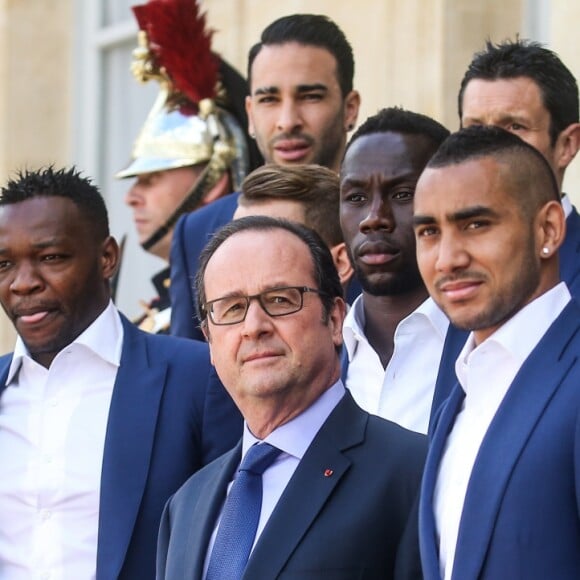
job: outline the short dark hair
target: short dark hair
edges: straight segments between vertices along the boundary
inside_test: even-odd
[[[68,169],[64,168],[56,170],[53,165],[33,170],[25,169],[17,172],[16,177],[10,180],[2,189],[0,193],[0,206],[18,203],[39,197],[63,197],[71,200],[77,207],[98,238],[103,240],[109,236],[109,230],[108,215],[105,203],[98,189],[90,179],[82,176],[80,172],[73,166]]]
[[[326,244],[316,232],[300,224],[267,216],[249,216],[229,222],[212,236],[200,255],[199,266],[195,279],[195,284],[197,300],[196,305],[198,317],[203,326],[207,321],[207,314],[204,308],[206,297],[204,285],[205,274],[208,262],[219,247],[229,238],[235,234],[245,231],[265,231],[284,230],[294,235],[304,242],[310,251],[313,267],[313,274],[318,290],[322,291],[321,298],[326,320],[330,313],[335,302],[335,297],[343,297],[343,289],[331,254]]]
[[[579,121],[579,99],[577,83],[573,75],[556,54],[539,43],[517,38],[513,41],[509,40],[496,44],[487,39],[485,49],[475,54],[461,82],[458,98],[458,109],[460,121],[463,114],[463,97],[468,83],[473,79],[492,80],[528,77],[536,83],[541,93],[543,104],[550,115],[550,138],[553,145],[560,133],[570,125]]]
[[[540,206],[552,200],[560,201],[559,189],[552,169],[542,154],[536,149],[515,135],[503,129],[493,126],[471,126],[452,134],[443,143],[427,164],[427,168],[441,168],[487,157],[491,157],[499,163],[509,165],[509,175],[521,186],[515,189],[521,194],[517,201],[526,203],[521,203],[523,211],[529,216]]]
[[[292,166],[284,166],[269,164],[255,170],[246,177],[241,187],[242,192],[239,198],[239,204],[247,208],[266,200],[285,200],[294,201],[301,205],[304,211],[305,225],[318,233],[330,248],[342,242],[343,238],[339,220],[339,194],[340,184],[338,176],[334,171],[319,165],[311,164]]]
[[[307,46],[313,46],[325,49],[332,54],[336,61],[337,75],[343,98],[353,90],[354,60],[352,48],[341,29],[328,16],[309,14],[294,14],[277,19],[264,29],[259,42],[250,49],[248,57],[248,83],[251,88],[251,71],[253,63],[263,46],[274,45],[280,45],[293,42]]]
[[[371,134],[391,132],[423,136],[432,142],[435,150],[450,134],[448,129],[438,122],[431,118],[425,115],[405,110],[399,107],[382,108],[378,113],[366,119],[352,136],[347,145],[346,150],[360,137]]]

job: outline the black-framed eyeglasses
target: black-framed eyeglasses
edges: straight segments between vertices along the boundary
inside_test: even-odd
[[[304,293],[315,293],[319,295],[325,295],[323,291],[304,286],[289,286],[269,289],[255,295],[235,295],[216,299],[205,303],[204,308],[213,324],[218,325],[231,325],[239,323],[245,320],[251,300],[257,299],[262,309],[271,317],[279,317],[289,315],[300,311],[303,307],[303,301]]]

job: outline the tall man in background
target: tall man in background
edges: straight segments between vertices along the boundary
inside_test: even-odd
[[[360,101],[359,93],[353,89],[354,61],[351,47],[339,27],[324,15],[296,14],[278,19],[263,30],[260,41],[250,50],[248,62],[248,78],[250,93],[246,101],[250,131],[267,163],[286,164],[315,163],[326,166],[338,172],[348,133],[356,123]],[[194,310],[193,280],[197,270],[199,254],[207,242],[211,233],[231,219],[237,206],[237,198],[230,196],[180,220],[176,227],[171,253],[171,300],[173,307],[170,333],[193,338],[203,339]]]

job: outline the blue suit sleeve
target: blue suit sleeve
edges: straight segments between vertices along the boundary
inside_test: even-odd
[[[171,334],[177,336],[205,341],[201,331],[195,309],[194,279],[198,268],[200,254],[213,233],[231,220],[237,206],[238,193],[232,193],[202,208],[184,216],[177,222],[174,232],[170,254],[171,274],[170,296],[172,305],[171,324]]]
[[[185,249],[186,245],[187,218],[191,216],[183,216],[178,221],[175,228],[171,248],[170,260],[171,270],[170,298],[172,307],[171,316],[171,334],[188,338],[200,338],[196,331],[194,311],[193,282],[192,274],[190,270]]]

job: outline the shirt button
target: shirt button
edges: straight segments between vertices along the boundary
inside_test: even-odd
[[[46,521],[50,519],[52,515],[52,513],[50,510],[44,509],[40,511],[40,517],[42,521]],[[48,572],[44,574],[50,574]]]

